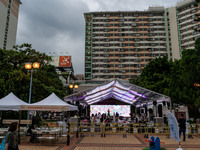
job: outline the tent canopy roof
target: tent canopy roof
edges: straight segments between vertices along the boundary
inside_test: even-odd
[[[11,92],[11,93],[4,97],[5,98],[0,99],[0,110],[20,110],[21,106],[23,105],[27,105],[29,104],[25,102],[20,99]]]
[[[78,110],[78,107],[76,106],[71,105],[62,100],[54,93],[53,93],[46,98],[38,102],[31,104],[27,106],[23,106],[22,109],[25,110],[33,110],[50,111],[69,111],[69,110],[71,111]]]
[[[107,99],[109,98],[113,98],[120,101],[133,105],[142,104],[147,104],[145,103],[152,104],[152,102],[156,100],[157,102],[170,101],[170,99],[169,97],[159,93],[149,90],[122,80],[116,79],[109,82],[95,87],[88,90],[82,91],[65,97],[64,100],[68,101],[69,99],[75,101],[80,101],[80,103],[85,103],[83,104],[89,105],[94,104]]]

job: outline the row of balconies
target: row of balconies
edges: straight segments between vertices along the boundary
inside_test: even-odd
[[[134,49],[130,48],[131,49],[127,48],[121,48],[105,49],[104,48],[102,49],[97,48],[96,50],[94,47],[92,51],[94,55],[95,54],[97,53],[98,54],[108,52],[109,54],[109,52],[113,53],[116,52],[114,53],[119,52],[123,52],[127,54],[127,53],[129,54],[133,53],[135,54],[137,52],[141,53],[141,54],[149,51],[150,52],[157,52],[164,51],[164,52],[166,51],[166,47],[162,48],[163,47],[153,48],[147,47],[149,48],[132,48]]]
[[[149,43],[149,41],[153,41],[152,42],[154,41],[154,43],[161,43],[163,40],[165,43],[166,39],[166,38],[161,37],[157,38],[159,37],[153,38],[144,38],[141,36],[142,37],[132,38],[113,38],[115,39],[111,38],[100,38],[102,39],[93,38],[93,40],[91,41],[86,41],[86,44],[103,44],[108,43],[113,44],[117,44],[122,42],[123,43],[141,43],[139,42],[145,43]]]
[[[125,27],[129,26],[136,27],[143,26],[141,27],[146,26],[151,26],[149,27],[153,26],[151,27],[156,26],[165,26],[165,23],[163,22],[147,23],[145,22],[140,22],[140,25],[138,25],[135,23],[123,23],[111,22],[108,24],[109,23],[105,24],[104,22],[99,23],[101,22],[94,22],[93,25],[93,27],[118,27],[116,26],[121,27]]]
[[[92,35],[94,39],[96,37],[99,38],[103,37],[101,38],[106,37],[117,37],[128,36],[126,37],[132,36],[136,36],[137,38],[136,33],[111,33],[113,34],[109,33],[101,33],[103,34],[99,33],[94,33]],[[164,32],[160,32],[162,33],[156,32],[158,33],[153,32],[155,33],[147,33],[143,32],[142,35],[143,36],[164,36],[167,34]]]
[[[155,46],[151,48],[150,47],[146,48],[148,47],[138,47],[134,48],[133,46],[133,48],[129,47],[124,48],[125,50],[125,52],[118,52],[118,48],[121,48],[119,47],[112,47],[107,53],[112,54],[112,53],[116,53],[120,54],[122,53],[127,54],[131,54],[136,52],[143,53],[148,53],[152,52],[152,53],[156,52],[154,53],[158,52],[163,51],[165,52],[166,50],[166,46],[156,46],[155,48]],[[104,51],[105,47],[94,47],[92,54],[103,54],[105,53]]]
[[[133,46],[138,46],[136,47],[143,46],[166,46],[166,43],[164,42],[160,43],[162,42],[157,43],[153,42],[155,43],[103,43],[105,44],[101,43],[96,43],[98,44],[93,43],[92,46],[93,47],[114,47],[112,46],[116,47],[120,47]]]
[[[120,19],[122,18],[118,18],[114,19],[116,18],[107,19],[101,18],[93,19],[93,23],[98,22],[129,22],[127,23],[134,22],[156,22],[161,21],[159,22],[164,22],[164,17],[160,18],[124,18]]]
[[[156,13],[158,12],[152,13],[150,12],[146,13],[148,12],[144,12],[140,11],[142,12],[120,12],[118,13],[114,12],[114,13],[112,12],[108,13],[110,12],[103,13],[105,12],[99,13],[93,13],[93,17],[99,17],[97,18],[102,17],[121,17],[119,18],[128,17],[151,17],[155,16],[157,17],[162,16],[165,14],[163,13]]]
[[[123,68],[124,67],[123,69],[133,68],[132,69],[144,68],[147,64],[139,63],[132,63],[128,64],[124,64]],[[99,64],[93,64],[93,66],[89,68],[91,69],[92,67],[93,71],[98,71],[99,67],[100,68],[104,70],[106,69],[104,68],[103,67],[103,66]],[[111,68],[107,68],[107,70],[111,70],[109,71],[112,72],[114,66],[117,67],[117,65],[110,65]],[[115,68],[116,70],[120,70],[121,68],[120,66],[119,68]]]
[[[95,28],[94,27],[93,32],[102,32],[100,33],[105,32],[115,32],[113,33],[120,32],[124,32],[128,31],[126,32],[135,31],[165,31],[165,27],[158,28],[160,27],[153,28],[149,28],[145,27],[147,28],[143,27],[145,28],[128,28],[126,29],[122,28],[124,29],[120,28]]]

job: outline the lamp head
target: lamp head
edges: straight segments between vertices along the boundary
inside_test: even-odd
[[[78,85],[74,85],[74,88],[78,88]]]
[[[25,66],[26,69],[28,70],[32,68],[32,65],[30,63],[26,63]]]
[[[34,63],[33,64],[33,68],[38,69],[40,66],[40,64],[36,62]]]

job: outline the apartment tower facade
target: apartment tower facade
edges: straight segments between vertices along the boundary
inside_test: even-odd
[[[184,49],[189,49],[194,48],[195,39],[200,36],[199,32],[195,30],[199,28],[199,23],[195,22],[195,18],[199,11],[199,4],[194,0],[186,0],[176,4],[177,6],[168,8],[160,7],[149,7],[148,11],[114,12],[90,12],[84,14],[86,24],[85,27],[85,80],[104,80],[118,78],[126,80],[137,77],[141,74],[141,70],[153,59],[159,57],[168,56],[169,59],[180,59]]]
[[[0,0],[0,48],[5,49],[12,49],[16,42],[17,25],[18,23],[19,5],[20,7],[21,1],[19,0]]]

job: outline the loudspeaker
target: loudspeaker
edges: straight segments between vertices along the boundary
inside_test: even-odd
[[[144,109],[140,109],[142,115],[144,113]]]
[[[137,114],[140,114],[140,109],[137,109]]]
[[[166,107],[166,102],[165,101],[162,102],[164,107],[165,105]]]
[[[80,103],[78,102],[80,101],[76,101],[76,106],[79,106]]]
[[[162,117],[162,105],[160,103],[158,106],[158,113],[159,117]]]
[[[149,113],[152,114],[153,112],[152,108],[149,108]]]
[[[69,104],[71,104],[71,102],[69,101],[66,102]]]
[[[153,104],[154,106],[157,105],[157,101],[153,101]]]

